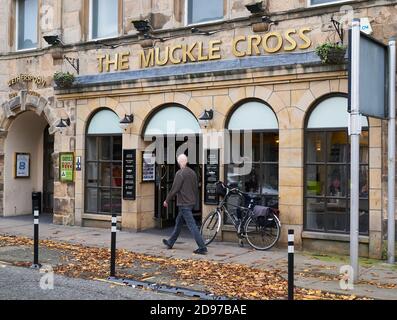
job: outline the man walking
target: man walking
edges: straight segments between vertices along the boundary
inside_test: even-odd
[[[169,240],[163,239],[163,243],[167,246],[168,249],[172,249],[181,231],[183,221],[184,219],[199,248],[193,252],[196,254],[205,254],[208,252],[203,239],[195,222],[192,212],[197,200],[198,192],[198,180],[195,172],[191,168],[187,167],[188,159],[186,155],[182,154],[177,159],[180,169],[176,174],[171,190],[164,203],[164,207],[167,208],[170,200],[177,196],[177,206],[179,210],[174,230]]]

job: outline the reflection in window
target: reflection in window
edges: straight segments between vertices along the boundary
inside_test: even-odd
[[[119,10],[118,6],[119,0],[91,0],[91,39],[96,39],[113,37],[118,35],[118,20]]]
[[[236,139],[236,133],[230,136],[230,154],[231,163],[226,165],[227,183],[237,185],[239,189],[243,191],[259,197],[261,199],[259,204],[266,206],[278,207],[278,183],[279,179],[278,172],[279,144],[279,138],[278,133],[270,132],[237,132],[241,139]],[[232,156],[232,153],[242,155],[244,154],[244,139],[252,136],[252,156],[244,157],[244,163],[238,163],[237,158]],[[244,172],[243,167],[250,168],[249,172]],[[244,138],[244,134],[248,135]]]
[[[224,16],[224,0],[188,0],[188,24],[193,24],[202,23],[210,21],[221,20]]]
[[[312,127],[306,130],[305,140],[306,142],[305,151],[306,155],[305,174],[305,230],[313,231],[337,233],[349,233],[350,225],[350,144],[347,128],[317,128]],[[364,128],[361,136],[360,151],[360,234],[368,234],[369,229],[369,168],[368,164],[369,154],[369,138],[368,129]]]
[[[85,185],[85,212],[99,214],[110,214],[115,213],[120,214],[122,209],[122,199],[121,195],[122,189],[122,136],[120,131],[112,130],[116,128],[112,123],[112,118],[108,116],[108,123],[107,127],[102,126],[102,131],[108,129],[109,134],[88,133],[95,132],[95,127],[99,119],[104,115],[114,115],[108,110],[101,110],[91,120],[86,139],[86,155],[85,174],[86,178]],[[117,121],[118,117],[114,117],[113,120]]]
[[[17,31],[17,50],[33,49],[37,47],[37,37],[38,39],[37,31],[38,9],[38,0],[17,0],[17,26],[16,24]]]

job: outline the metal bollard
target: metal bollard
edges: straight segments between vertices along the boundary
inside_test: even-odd
[[[31,267],[31,268],[36,269],[40,269],[41,267],[41,265],[39,263],[39,213],[40,215],[39,210],[35,210],[34,213],[34,253],[33,264]]]
[[[117,215],[113,214],[112,216],[111,231],[111,250],[110,269],[110,277],[115,277],[116,254],[116,243],[117,223]]]
[[[39,219],[41,211],[41,193],[39,192],[33,192],[32,195],[32,210],[34,218],[34,252],[33,263],[31,267],[31,268],[35,269],[39,269],[42,267],[39,263]]]
[[[289,230],[288,233],[288,300],[294,300],[294,230]]]

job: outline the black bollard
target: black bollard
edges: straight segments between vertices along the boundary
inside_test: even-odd
[[[111,250],[110,269],[110,277],[115,277],[116,254],[116,243],[117,223],[117,215],[113,214],[112,216],[111,231]]]
[[[294,230],[289,230],[288,233],[288,300],[294,300]]]
[[[42,267],[39,263],[39,220],[41,208],[41,193],[39,192],[33,192],[32,195],[32,208],[34,219],[34,252],[33,263],[31,267],[31,268],[35,269],[39,269]]]

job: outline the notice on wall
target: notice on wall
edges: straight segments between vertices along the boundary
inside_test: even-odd
[[[150,153],[145,153],[144,151],[143,155],[142,168],[142,181],[145,182],[151,182],[155,181],[155,163],[156,159],[154,154]]]
[[[123,200],[136,200],[136,150],[123,150]]]
[[[15,178],[29,178],[30,176],[30,154],[26,153],[16,153],[15,166]]]
[[[216,192],[216,184],[219,180],[220,152],[218,149],[214,150],[206,150],[206,163],[204,167],[204,176],[205,198],[204,200],[205,204],[213,205],[217,205],[219,202],[219,197]]]
[[[68,153],[60,153],[59,159],[60,163],[59,162],[60,177],[60,181],[63,182],[73,182],[74,180],[74,153],[70,152]]]

